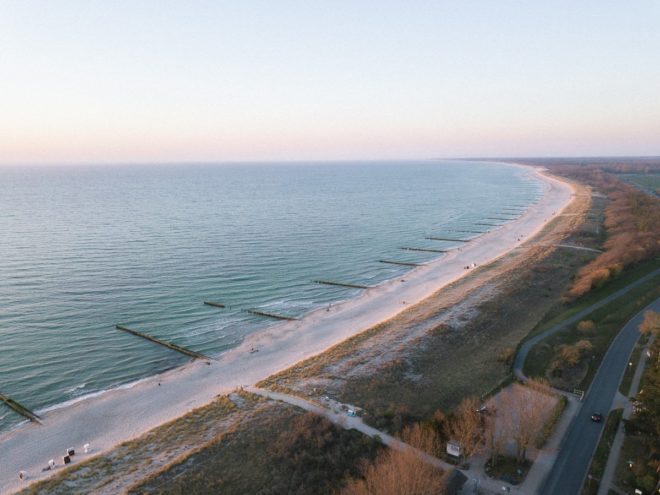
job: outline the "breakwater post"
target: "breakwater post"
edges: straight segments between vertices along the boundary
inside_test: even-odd
[[[392,264],[396,265],[411,266],[415,267],[417,266],[421,266],[421,264],[417,263],[410,262],[406,262],[390,260],[379,260],[380,263]]]
[[[19,414],[33,422],[40,424],[42,424],[41,419],[39,416],[11,398],[0,393],[0,401],[4,402],[7,406]]]
[[[204,359],[208,360],[210,358],[202,354],[188,349],[173,343],[166,341],[160,339],[126,327],[121,325],[116,325],[116,329],[126,332],[145,339],[173,350],[193,358],[196,359]]]
[[[466,243],[471,241],[470,240],[450,238],[437,237],[431,236],[425,237],[425,238],[431,240],[443,241],[456,242],[462,242]]]
[[[254,309],[244,309],[243,311],[254,315],[267,317],[275,319],[293,321],[299,320],[299,318],[292,317],[273,313],[268,312]]]
[[[323,280],[314,280],[313,283],[327,285],[337,286],[350,288],[363,289],[369,289],[370,287],[368,286],[356,284],[339,282]]]
[[[451,230],[451,232],[461,233],[476,234],[484,234],[489,232],[489,230],[480,231],[464,230]]]
[[[215,307],[220,308],[226,308],[226,305],[223,304],[210,301],[203,301],[203,304],[206,305]]]
[[[440,253],[445,253],[449,251],[445,250],[435,249],[425,248],[405,247],[398,248],[402,250],[413,251],[425,252]]]

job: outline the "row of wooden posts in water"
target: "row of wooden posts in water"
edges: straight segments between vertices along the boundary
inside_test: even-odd
[[[144,339],[182,354],[193,359],[201,359],[210,361],[209,357],[203,354],[173,343],[127,327],[123,325],[117,324],[116,329]],[[19,414],[33,422],[41,424],[42,418],[13,399],[0,393],[0,401]],[[242,309],[242,311],[258,316],[287,321],[294,321],[298,318],[265,311],[256,309]],[[358,284],[325,280],[314,280],[312,283],[358,289],[370,289],[370,286]],[[505,215],[515,215],[510,218],[501,218],[489,217],[488,220],[500,220],[504,221],[514,219],[516,214],[520,214],[526,207],[514,205],[510,208],[501,208],[512,212]],[[468,243],[473,239],[429,236],[425,239],[440,241]],[[427,248],[409,247],[401,247],[400,250],[440,253],[447,253],[447,250]],[[390,264],[414,267],[420,266],[422,264],[412,262],[380,259],[380,263]],[[202,304],[221,309],[229,309],[232,307],[222,303],[204,300]],[[489,231],[452,230],[453,233],[483,234]],[[483,223],[475,223],[475,225],[486,226],[496,226],[499,224]]]
[[[176,344],[156,338],[138,331],[133,330],[121,325],[117,325],[116,328],[130,333],[184,354],[195,359],[209,359],[207,356],[185,348]],[[242,309],[242,311],[255,315],[281,320],[290,321],[296,321],[298,318],[256,309]],[[313,283],[327,285],[358,289],[367,289],[371,288],[370,286],[352,283],[323,280],[313,280]],[[383,260],[377,260],[381,263],[415,267],[420,266],[420,263],[395,260]],[[442,253],[449,252],[446,250],[427,248],[405,247],[401,247],[402,250],[426,252]],[[451,242],[461,242],[468,243],[472,239],[464,239],[444,237],[427,237],[427,239]],[[203,301],[203,304],[209,306],[221,309],[232,309],[231,306],[219,302],[211,301]],[[481,234],[486,233],[482,231],[454,231],[464,233]]]

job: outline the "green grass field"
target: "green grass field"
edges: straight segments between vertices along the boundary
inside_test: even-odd
[[[618,176],[626,182],[639,187],[644,190],[649,190],[655,192],[655,194],[660,194],[660,174],[622,174]]]
[[[628,268],[618,277],[610,281],[599,289],[593,290],[577,300],[569,304],[556,307],[544,317],[529,335],[526,340],[569,318],[575,314],[596,303],[600,300],[625,287],[653,270],[660,268],[660,259],[654,259],[642,262]]]

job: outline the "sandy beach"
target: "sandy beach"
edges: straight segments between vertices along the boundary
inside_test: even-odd
[[[73,462],[78,462],[146,432],[152,428],[207,403],[216,396],[241,386],[249,386],[304,359],[319,353],[349,337],[391,318],[411,305],[422,300],[468,273],[465,267],[472,264],[485,265],[504,255],[532,237],[569,204],[574,194],[572,186],[537,169],[525,167],[527,172],[544,182],[543,197],[519,218],[478,237],[432,262],[414,269],[404,276],[364,291],[359,297],[311,313],[301,320],[282,323],[251,335],[238,347],[209,362],[199,360],[165,373],[142,380],[131,387],[115,389],[72,405],[43,413],[43,425],[30,424],[0,435],[0,495],[8,494],[25,487],[29,482],[43,478],[62,469],[61,459],[68,447],[73,447],[81,454],[83,444],[90,443],[93,450],[88,454],[76,455]],[[49,459],[55,459],[60,466],[53,471],[41,473]],[[27,481],[19,481],[18,474],[22,469],[28,473]]]

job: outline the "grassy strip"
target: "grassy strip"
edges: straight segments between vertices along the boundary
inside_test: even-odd
[[[623,271],[620,276],[610,281],[599,289],[594,289],[582,297],[572,303],[565,305],[557,312],[551,312],[533,329],[525,340],[526,340],[569,318],[579,312],[596,303],[606,297],[634,282],[647,274],[660,267],[660,259],[651,259],[637,264]]]
[[[631,355],[629,363],[632,363],[632,365],[627,366],[619,388],[619,390],[624,396],[629,396],[633,378],[639,364],[641,354],[648,339],[646,335],[642,335],[635,346]]]
[[[639,435],[630,435],[626,434],[621,451],[618,464],[616,469],[615,484],[628,493],[633,493],[635,488],[642,488],[646,489],[645,493],[653,493],[653,487],[656,483],[652,467],[648,463],[651,454],[645,444],[645,439]],[[641,487],[640,482],[645,484],[645,487]]]
[[[557,403],[554,408],[551,416],[545,424],[541,433],[535,443],[535,447],[540,450],[544,447],[558,422],[566,408],[568,404],[568,400],[565,396],[561,395]]]
[[[610,412],[607,418],[605,426],[598,445],[594,454],[588,473],[588,478],[582,490],[582,495],[593,495],[597,494],[601,478],[605,469],[613,441],[615,436],[623,413],[623,409],[617,409]]]
[[[524,367],[525,375],[532,377],[545,377],[555,356],[556,351],[560,345],[572,345],[581,340],[587,340],[592,344],[591,358],[579,364],[584,368],[581,373],[576,373],[572,380],[567,378],[560,383],[556,380],[552,384],[566,389],[579,388],[586,390],[591,382],[605,353],[609,347],[612,341],[626,322],[643,307],[660,296],[660,288],[656,279],[652,279],[634,289],[623,296],[598,309],[586,317],[595,323],[595,329],[587,331],[579,331],[574,327],[570,327],[565,330],[554,335],[534,346],[530,352]]]

